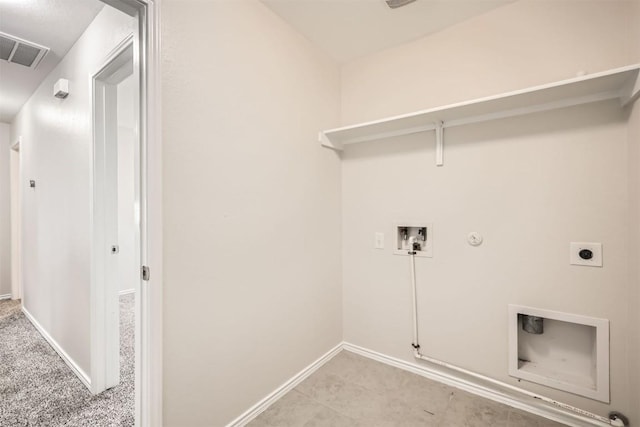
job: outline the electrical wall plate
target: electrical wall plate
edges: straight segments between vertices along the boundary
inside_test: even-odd
[[[374,237],[374,248],[377,249],[384,249],[384,233],[380,232],[375,232]]]
[[[408,256],[410,252],[415,252],[415,256],[422,257],[433,257],[433,223],[413,222],[397,222],[394,227],[393,234],[393,250],[395,255],[404,255]],[[416,250],[410,242],[413,241],[418,244]]]
[[[583,266],[602,267],[602,244],[593,242],[570,242],[570,264]]]

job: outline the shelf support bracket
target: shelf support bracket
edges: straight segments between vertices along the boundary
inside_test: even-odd
[[[443,158],[444,156],[443,149],[444,151],[444,136],[443,132],[444,128],[444,123],[441,121],[439,121],[434,124],[435,128],[436,144],[436,166],[443,166],[444,162]]]

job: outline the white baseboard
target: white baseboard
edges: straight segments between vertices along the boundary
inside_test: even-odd
[[[58,354],[69,367],[72,371],[89,390],[91,390],[91,379],[61,347],[23,306],[22,310],[26,317],[33,325],[36,329]]]
[[[119,296],[121,296],[133,293],[135,292],[135,289],[133,288],[129,289],[119,291]]]
[[[279,399],[294,388],[339,353],[343,348],[343,343],[340,343],[332,349],[308,366],[299,372],[279,387],[274,391],[227,425],[226,427],[240,427],[244,426],[253,420]]]
[[[514,392],[501,391],[491,386],[481,384],[461,377],[455,374],[431,368],[427,365],[412,363],[368,349],[344,342],[343,349],[391,366],[405,370],[468,392],[536,415],[574,427],[597,426],[610,426],[610,425],[588,417],[556,407],[551,406],[524,395],[519,395]]]
[[[252,421],[274,403],[330,360],[342,350],[346,350],[368,358],[427,378],[512,407],[573,427],[609,426],[611,425],[597,420],[559,407],[549,405],[525,395],[514,392],[500,390],[493,386],[484,384],[465,378],[454,373],[432,368],[426,364],[412,363],[352,344],[343,342],[332,349],[310,365],[305,368],[230,423],[225,427],[242,427]]]
[[[2,294],[4,295],[0,295],[0,300],[12,299],[10,298],[12,298],[12,294]]]

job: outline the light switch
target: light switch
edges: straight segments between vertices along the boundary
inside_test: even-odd
[[[384,249],[384,233],[380,232],[376,232],[375,234],[374,247],[376,249]]]

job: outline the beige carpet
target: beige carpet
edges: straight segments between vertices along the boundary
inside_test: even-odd
[[[10,316],[21,311],[21,300],[0,300],[0,321],[5,318]]]
[[[0,427],[35,426],[57,427],[86,426],[99,427],[134,426],[134,294],[120,297],[121,333],[121,384],[96,396],[92,395],[22,313],[19,304],[13,301],[0,301],[0,376]]]

